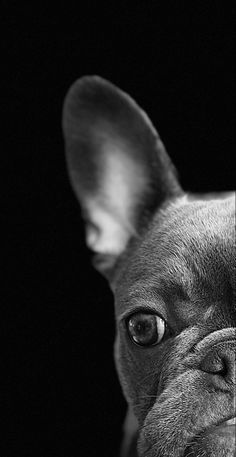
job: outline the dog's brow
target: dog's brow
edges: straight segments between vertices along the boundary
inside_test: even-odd
[[[190,297],[189,284],[184,284],[180,282],[174,281],[170,281],[172,282],[168,282],[162,286],[159,290],[159,293],[169,301],[170,298],[175,299],[183,301],[189,301]]]
[[[118,301],[118,305],[116,309],[118,309],[118,313],[117,317],[119,321],[121,321],[134,312],[141,310],[149,311],[152,313],[156,313],[166,320],[167,318],[167,314],[168,302],[169,298],[165,297],[163,292],[161,289],[157,289],[157,287],[150,287],[149,288],[147,284],[146,287],[135,288],[135,290],[132,290],[123,295]],[[172,297],[173,300],[173,294]]]
[[[137,311],[139,309],[150,309],[151,312],[159,312],[164,318],[169,304],[177,301],[180,302],[189,302],[191,299],[190,287],[188,283],[183,283],[174,279],[168,281],[164,278],[149,278],[136,281],[128,290],[121,289],[118,302],[118,308],[120,311],[119,319],[121,320],[133,311]]]
[[[150,313],[156,313],[160,314],[160,316],[166,319],[164,309],[166,309],[162,306],[158,306],[157,308],[157,304],[153,302],[149,302],[141,300],[138,305],[134,304],[130,305],[130,303],[127,303],[127,305],[122,304],[124,305],[126,309],[122,312],[118,318],[119,323],[120,322],[127,318],[128,316],[134,312],[140,311],[145,309],[146,312],[150,311]]]

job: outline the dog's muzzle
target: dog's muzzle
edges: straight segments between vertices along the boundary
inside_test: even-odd
[[[212,333],[199,342],[194,348],[194,352],[197,358],[199,358],[199,366],[200,370],[210,375],[210,380],[215,388],[230,389],[235,388],[235,363],[236,341],[236,328],[228,328],[221,330]]]
[[[147,415],[140,433],[139,444],[139,457],[182,457],[204,455],[211,457],[219,457],[223,455],[230,457],[234,457],[235,441],[235,364],[236,328],[225,328],[211,333],[203,338],[187,351],[182,361],[178,360],[178,372],[176,368],[174,377],[167,376],[163,388],[154,405]]]

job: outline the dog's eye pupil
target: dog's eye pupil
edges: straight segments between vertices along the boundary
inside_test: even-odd
[[[130,316],[128,320],[128,332],[133,342],[139,345],[144,346],[151,346],[156,344],[160,342],[164,336],[165,330],[165,321],[158,315],[141,312],[137,312]]]

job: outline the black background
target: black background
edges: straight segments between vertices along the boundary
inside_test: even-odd
[[[234,11],[222,2],[166,2],[166,9],[158,2],[105,2],[86,2],[86,7],[79,2],[59,4],[1,1],[3,55],[1,72],[4,77],[2,96],[4,110],[2,159],[4,178],[3,220],[8,232],[3,240],[6,247],[3,287],[4,292],[2,320],[4,340],[2,369],[3,377],[3,395],[6,408],[2,416],[7,430],[1,437],[1,456],[66,456],[114,456],[121,438],[121,426],[125,413],[125,405],[116,375],[113,359],[114,320],[112,296],[104,279],[92,269],[83,238],[83,228],[78,205],[70,187],[66,172],[61,124],[61,110],[65,93],[76,78],[85,74],[98,74],[110,80],[132,95],[147,112],[156,126],[180,174],[182,186],[193,191],[218,191],[234,189],[234,168],[233,163],[234,139],[233,128],[234,122],[233,23]]]

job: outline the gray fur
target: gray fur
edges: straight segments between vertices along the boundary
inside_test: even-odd
[[[96,219],[96,203],[111,217],[117,230],[125,240],[125,244],[116,244],[116,250],[109,244],[110,251],[106,252],[106,244],[95,251],[96,264],[101,272],[108,278],[115,297],[115,312],[117,327],[115,347],[115,359],[120,382],[129,407],[125,428],[125,435],[121,453],[122,457],[182,457],[233,457],[235,442],[233,433],[221,434],[218,424],[235,416],[235,324],[236,320],[235,297],[235,196],[196,197],[183,192],[177,178],[175,170],[156,131],[146,115],[131,98],[110,83],[98,77],[85,77],[77,81],[70,90],[66,98],[63,114],[63,126],[69,174],[74,189],[89,224],[96,224],[101,237],[110,228],[105,219]],[[119,202],[119,192],[110,193],[102,178],[106,170],[104,150],[113,155],[114,143],[117,156],[121,164],[125,153],[142,178],[130,198],[127,224],[122,222],[125,212],[119,216],[112,211]],[[142,309],[161,316],[168,323],[166,336],[157,346],[141,347],[134,344],[127,333],[127,319],[129,315]],[[129,179],[124,179],[124,186],[129,193]],[[130,183],[135,181],[130,167]],[[123,237],[126,225],[128,238]],[[87,201],[92,195],[92,207]],[[113,182],[110,175],[108,182]]]

